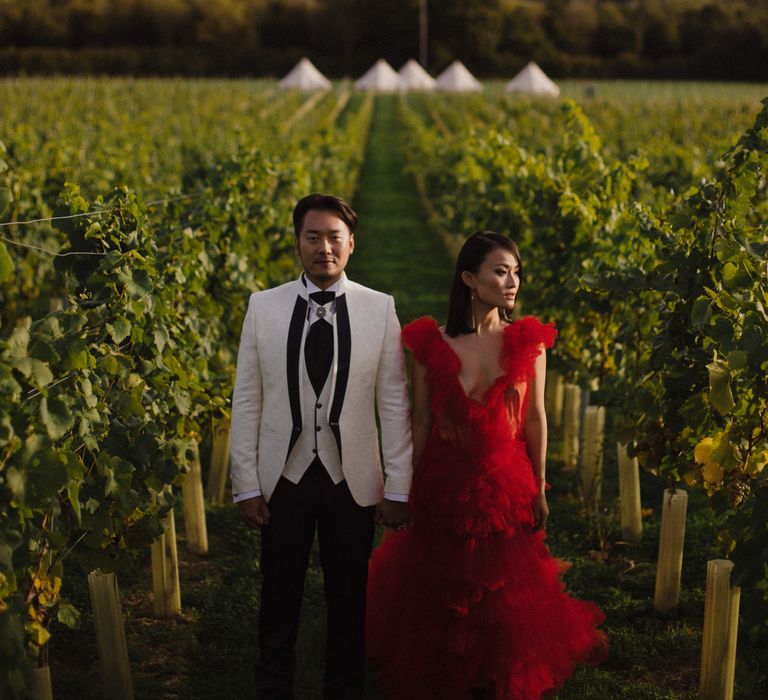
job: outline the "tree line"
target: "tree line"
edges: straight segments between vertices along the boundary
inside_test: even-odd
[[[357,76],[380,56],[397,66],[419,53],[419,0],[0,0],[0,71],[5,74],[71,72],[251,76],[282,74],[305,54],[331,77]],[[436,73],[457,57],[480,77],[507,77],[532,58],[555,77],[640,77],[768,81],[768,5],[761,0],[426,0],[428,23],[428,68]]]

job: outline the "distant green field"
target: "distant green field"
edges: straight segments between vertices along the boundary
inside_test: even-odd
[[[746,83],[690,81],[610,80],[581,80],[559,80],[555,81],[561,89],[561,97],[579,99],[591,97],[648,100],[724,100],[753,101],[757,104],[768,95],[768,83]],[[505,83],[501,81],[491,81],[486,84],[486,92],[493,93],[503,91]]]

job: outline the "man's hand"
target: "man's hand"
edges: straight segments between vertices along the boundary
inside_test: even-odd
[[[375,522],[383,525],[389,529],[404,529],[409,524],[410,518],[410,511],[407,502],[394,501],[387,499],[383,499],[376,505]]]
[[[549,507],[545,493],[542,491],[535,496],[532,503],[533,517],[533,531],[538,532],[545,528],[549,512]]]
[[[263,496],[257,496],[241,501],[237,502],[237,506],[244,521],[251,527],[258,527],[268,525],[270,517],[270,512],[266,502]]]

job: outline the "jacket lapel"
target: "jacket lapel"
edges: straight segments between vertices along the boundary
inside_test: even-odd
[[[351,349],[351,334],[346,293],[337,297],[335,311],[335,345],[333,375],[334,383],[332,389],[328,418],[330,427],[334,435],[337,444],[340,460],[342,456],[342,447],[339,423],[349,377]]]
[[[300,376],[300,360],[302,340],[307,311],[306,287],[299,285],[300,290],[304,290],[304,295],[300,293],[295,302],[289,327],[286,356],[287,360],[286,372],[290,407],[292,419],[292,430],[286,456],[286,462],[302,431],[301,387]]]

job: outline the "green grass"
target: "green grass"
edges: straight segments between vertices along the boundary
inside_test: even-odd
[[[394,296],[399,318],[402,325],[426,313],[444,321],[453,267],[453,263],[440,240],[427,227],[414,182],[404,171],[405,164],[395,95],[377,95],[369,142],[354,204],[360,222],[356,236],[356,249],[349,262],[348,273],[351,279]]]

